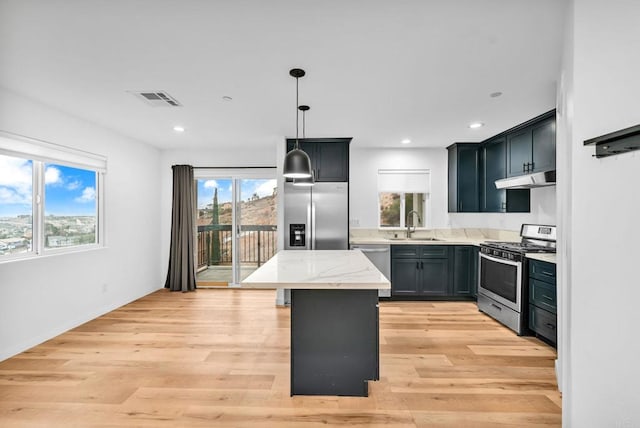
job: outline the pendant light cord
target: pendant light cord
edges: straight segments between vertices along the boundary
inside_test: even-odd
[[[299,92],[298,86],[299,79],[300,78],[296,77],[296,105],[295,109],[296,113],[296,149],[299,149],[298,135],[298,131],[299,113],[298,114]]]

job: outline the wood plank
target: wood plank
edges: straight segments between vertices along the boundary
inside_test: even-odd
[[[174,294],[162,289],[50,340],[0,364],[0,426],[5,427],[133,426],[142,427],[328,427],[332,426],[411,427],[561,427],[561,397],[557,389],[554,370],[555,350],[537,339],[518,336],[479,311],[473,302],[380,302],[381,381],[369,383],[369,397],[291,397],[289,363],[290,309],[274,307],[274,291],[240,290],[226,288]]]

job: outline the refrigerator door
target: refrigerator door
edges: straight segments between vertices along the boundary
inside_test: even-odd
[[[316,183],[312,188],[312,202],[311,206],[312,218],[311,224],[312,244],[312,249],[321,250],[348,250],[348,183],[326,182],[324,183]]]
[[[285,183],[285,188],[284,199],[285,203],[284,222],[285,226],[284,237],[285,238],[284,247],[287,250],[306,250],[311,249],[311,243],[312,239],[311,232],[311,191],[309,187],[303,187],[295,186],[291,183]],[[291,238],[294,233],[304,233],[304,246],[299,246],[295,245],[296,240]]]

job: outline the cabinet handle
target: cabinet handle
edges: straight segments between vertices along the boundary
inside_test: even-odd
[[[420,269],[423,269],[423,263],[421,260],[420,265]]]
[[[524,163],[523,164],[523,172],[526,172],[526,165],[528,164]]]
[[[556,326],[550,323],[547,323],[545,324],[546,326],[547,327],[551,329],[554,329],[555,331],[556,327]]]
[[[553,301],[553,298],[546,295],[541,296],[545,299],[552,301]]]
[[[548,276],[553,276],[555,275],[551,272],[547,271],[542,271],[542,274]]]
[[[535,162],[531,162],[530,165],[530,169],[532,172],[535,167]]]
[[[416,269],[419,270],[420,268],[420,262],[416,262]]]
[[[497,305],[492,303],[491,306],[501,311],[502,309],[501,307]]]
[[[502,202],[501,205],[501,209],[502,211],[506,211],[506,202]]]

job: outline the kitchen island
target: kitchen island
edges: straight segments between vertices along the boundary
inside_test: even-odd
[[[333,250],[307,251],[290,250],[279,252],[242,282],[242,288],[282,288],[291,289],[291,395],[331,395],[368,396],[368,380],[379,380],[379,347],[378,290],[391,288],[388,279],[358,250]]]

